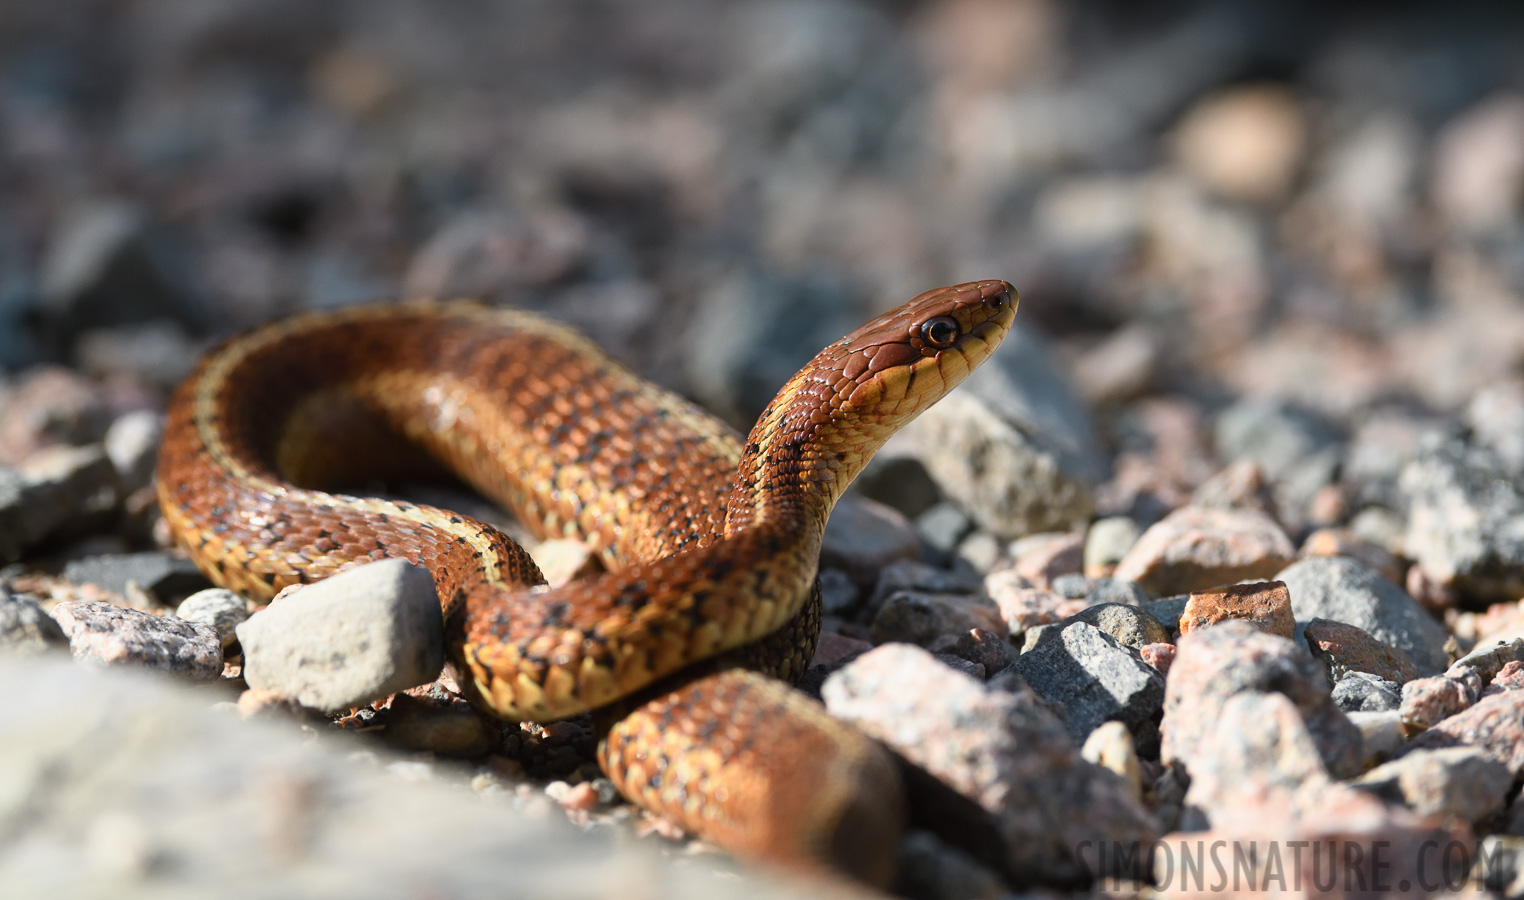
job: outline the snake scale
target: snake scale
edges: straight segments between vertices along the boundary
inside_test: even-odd
[[[461,302],[365,307],[288,318],[228,341],[209,353],[171,399],[158,469],[160,505],[177,541],[214,582],[259,600],[365,562],[396,556],[429,568],[444,608],[449,654],[463,692],[475,705],[505,719],[550,720],[597,709],[600,764],[626,797],[743,856],[785,864],[834,867],[873,881],[886,880],[903,815],[895,766],[883,749],[784,684],[803,673],[818,637],[820,610],[815,578],[824,525],[834,503],[888,436],[956,385],[998,346],[1015,316],[1016,292],[1004,281],[982,281],[929,291],[829,345],[786,384],[745,438],[687,401],[630,374],[575,331],[528,313]],[[423,458],[436,461],[517,516],[537,538],[576,536],[596,549],[606,571],[550,589],[526,552],[496,529],[445,509],[326,491],[413,472]]]

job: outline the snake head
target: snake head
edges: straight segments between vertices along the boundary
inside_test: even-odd
[[[747,521],[767,472],[791,472],[820,488],[808,503],[823,515],[889,436],[947,393],[993,353],[1012,326],[1018,300],[1015,289],[1005,281],[970,282],[929,291],[866,324],[824,349],[782,389],[751,431],[731,505],[730,522]]]
[[[884,438],[942,397],[992,354],[1011,327],[1018,303],[1016,289],[1004,281],[978,281],[930,291],[854,331],[818,356],[813,366],[833,366],[840,377],[835,387],[841,413],[871,424],[873,429],[885,428]]]

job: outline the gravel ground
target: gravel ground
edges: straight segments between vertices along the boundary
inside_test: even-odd
[[[804,687],[904,758],[913,807],[894,891],[912,898],[1004,897],[1016,891],[1214,894],[1181,865],[1211,842],[1255,853],[1251,885],[1425,895],[1463,886],[1452,844],[1477,860],[1473,888],[1524,897],[1524,800],[1524,149],[1524,14],[1491,4],[1348,6],[1241,2],[1152,5],[1009,0],[580,3],[12,0],[0,7],[0,646],[10,691],[0,771],[0,885],[76,896],[205,890],[245,876],[227,847],[256,845],[270,893],[469,894],[529,869],[537,896],[603,896],[634,879],[676,896],[785,891],[621,801],[596,769],[588,723],[504,725],[476,715],[439,670],[439,622],[416,575],[395,567],[325,591],[341,622],[314,621],[280,599],[266,611],[212,587],[168,545],[151,488],[162,407],[200,352],[222,337],[281,314],[417,295],[480,297],[569,320],[637,370],[745,428],[790,374],[828,341],[929,287],[979,278],[1008,278],[1023,295],[1017,328],[995,359],[887,446],[835,517],[822,555],[826,632]],[[407,827],[376,827],[390,790],[416,817],[501,828],[512,853]],[[573,577],[587,562],[576,545],[536,548],[551,578]],[[238,761],[254,751],[299,761],[290,779]],[[542,852],[523,819],[570,818]],[[1292,848],[1304,841],[1334,855],[1291,876]],[[481,500],[427,491],[480,518]]]

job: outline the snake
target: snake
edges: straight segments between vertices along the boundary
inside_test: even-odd
[[[843,872],[878,884],[887,881],[904,815],[896,765],[884,749],[792,687],[814,652],[821,619],[817,574],[823,531],[834,504],[887,438],[951,389],[992,354],[1012,325],[1018,298],[1010,284],[993,279],[929,290],[828,345],[785,384],[745,438],[695,404],[628,371],[572,328],[531,312],[467,301],[417,301],[297,314],[229,339],[205,354],[169,401],[157,469],[157,497],[173,538],[212,582],[263,603],[290,585],[304,585],[375,560],[400,558],[429,569],[443,609],[448,659],[463,696],[479,709],[505,720],[552,721],[592,710],[599,718],[598,763],[626,798],[741,857],[782,866]],[[513,514],[536,539],[574,537],[588,544],[604,571],[551,588],[523,547],[489,524],[439,507],[343,491],[440,467]]]

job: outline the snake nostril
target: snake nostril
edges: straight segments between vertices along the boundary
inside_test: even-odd
[[[1011,292],[1009,288],[1003,288],[997,293],[985,298],[984,303],[985,307],[992,313],[997,313],[1004,309],[1011,299]]]

